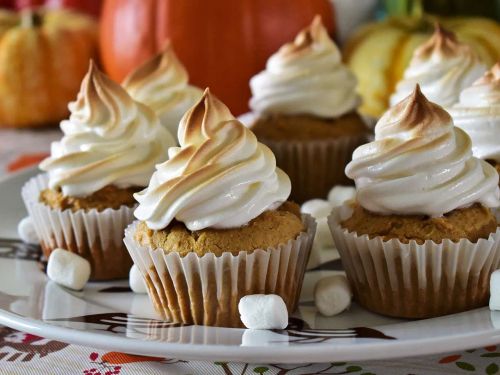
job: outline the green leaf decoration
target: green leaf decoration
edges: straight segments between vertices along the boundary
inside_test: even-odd
[[[331,363],[332,366],[343,366],[347,364],[346,362],[338,362],[334,363]]]
[[[461,369],[467,371],[475,371],[475,367],[469,363],[465,362],[456,362],[455,364]]]
[[[214,365],[221,366],[227,365],[227,362],[214,362]]]
[[[262,374],[270,370],[269,369],[268,367],[257,367],[253,369],[254,374],[255,373]]]
[[[487,353],[480,355],[480,357],[493,358],[500,357],[500,353]]]
[[[487,375],[492,375],[497,374],[499,370],[499,366],[495,363],[492,363],[486,367],[486,371],[485,369]]]
[[[362,370],[363,369],[359,366],[349,366],[346,368],[346,372],[350,373],[353,372],[358,372]]]

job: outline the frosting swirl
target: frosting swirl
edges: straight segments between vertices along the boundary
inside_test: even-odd
[[[268,147],[258,142],[254,134],[237,120],[233,116],[225,105],[211,94],[207,88],[199,102],[184,115],[179,126],[179,139],[180,147],[169,148],[169,160],[157,166],[148,187],[134,196],[140,203],[134,214],[137,218],[146,222],[150,229],[158,230],[167,227],[174,218],[184,223],[189,230],[198,230],[209,227],[216,228],[227,228],[243,226],[266,210],[272,209],[275,205],[286,200],[291,192],[291,184],[287,175],[276,166],[275,157]]]
[[[397,84],[396,89],[389,100],[392,107],[409,95],[417,83],[421,86],[421,90],[429,100],[446,108],[450,107],[457,102],[461,90],[470,85],[486,71],[485,65],[481,63],[478,56],[469,45],[458,42],[454,34],[441,28],[437,23],[435,32],[429,40],[415,50],[412,60],[407,68],[401,81]]]
[[[102,73],[91,63],[88,73],[84,78],[76,100],[68,105],[71,113],[69,119],[61,122],[60,127],[64,134],[63,139],[51,144],[51,155],[39,165],[42,170],[49,173],[49,188],[61,188],[65,196],[87,196],[104,187],[111,184],[121,187],[146,186],[157,162],[165,159],[168,147],[176,143],[167,130],[162,128],[154,112],[141,103],[136,102],[117,84]]]
[[[148,106],[154,110],[160,119],[161,123],[173,134],[177,134],[178,125],[180,120],[184,114],[190,107],[196,103],[203,93],[199,88],[188,84],[188,73],[177,57],[170,43],[169,43],[164,51],[144,63],[126,77],[123,83],[123,86],[134,100],[138,101]]]
[[[471,86],[462,91],[459,102],[453,106],[450,112],[456,125],[466,131],[471,138],[473,143],[472,148],[474,156],[483,159],[490,159],[500,162],[500,63],[498,63]]]
[[[413,93],[403,101],[387,111],[375,126],[375,141],[358,147],[353,154],[353,159],[346,168],[346,175],[355,180],[357,191],[357,200],[365,209],[382,214],[398,214],[402,215],[421,214],[432,216],[440,216],[457,208],[466,207],[477,202],[489,207],[496,207],[500,205],[500,191],[498,187],[498,174],[494,168],[484,161],[472,156],[470,139],[464,131],[454,126],[450,115],[439,106],[428,101],[417,86]]]
[[[341,56],[339,50],[329,36],[319,16],[316,16],[311,25],[299,33],[293,42],[283,45],[268,61],[265,70],[253,77],[250,81],[252,95],[249,104],[253,111],[265,114],[309,114],[325,118],[335,118],[356,109],[360,102],[359,96],[355,93],[357,82],[353,74],[341,62]]]

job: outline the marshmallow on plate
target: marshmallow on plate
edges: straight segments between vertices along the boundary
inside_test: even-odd
[[[257,294],[253,295],[248,295],[241,298],[238,305],[241,321],[248,329],[284,329],[288,324],[288,313],[286,305],[280,296],[272,294],[267,295],[261,294]]]
[[[489,306],[490,310],[500,310],[500,270],[496,270],[491,274],[490,279],[490,295]]]
[[[315,305],[321,314],[325,316],[334,316],[349,308],[351,303],[352,293],[347,279],[345,275],[340,274],[320,279],[315,286],[314,295]]]
[[[354,199],[356,195],[356,191],[354,187],[350,186],[337,185],[333,187],[330,191],[328,195],[328,200],[332,205],[333,207],[340,206],[346,201]]]
[[[129,274],[129,281],[130,287],[134,293],[138,293],[140,294],[147,293],[147,288],[143,276],[137,266],[134,264],[131,268]]]
[[[18,234],[21,240],[26,243],[31,244],[38,244],[39,242],[38,236],[36,233],[34,225],[32,220],[30,216],[23,218],[18,224]]]
[[[76,290],[81,290],[90,278],[91,270],[90,262],[76,254],[66,250],[58,248],[52,251],[48,259],[47,270],[47,274],[50,279],[59,284],[68,288]]]

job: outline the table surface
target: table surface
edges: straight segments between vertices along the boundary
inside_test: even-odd
[[[407,358],[398,360],[295,365],[263,364],[250,364],[218,362],[216,357],[211,362],[189,361],[171,358],[153,358],[106,351],[54,341],[0,326],[0,375],[27,375],[50,374],[58,375],[81,374],[85,375],[172,374],[264,374],[268,375],[331,374],[381,374],[385,375],[400,374],[430,375],[439,374],[500,374],[500,345],[460,352],[414,358]],[[0,130],[0,176],[4,175],[37,162],[49,152],[51,141],[59,138],[60,134],[57,130],[27,131]]]

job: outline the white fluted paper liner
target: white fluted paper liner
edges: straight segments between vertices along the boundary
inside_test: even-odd
[[[278,294],[283,298],[290,312],[296,308],[309,255],[316,228],[316,221],[310,215],[303,215],[303,221],[306,229],[297,238],[275,248],[250,252],[241,251],[237,256],[228,251],[218,257],[209,252],[200,257],[194,252],[182,257],[176,252],[169,253],[141,245],[134,240],[137,222],[132,223],[125,231],[125,243],[134,262],[138,267],[147,282],[149,295],[157,311],[167,320],[183,323],[215,326],[236,327],[241,326],[237,305],[241,297],[251,294]]]
[[[384,241],[380,238],[369,238],[367,234],[360,236],[341,227],[341,222],[352,216],[352,208],[345,204],[334,209],[328,219],[331,232],[355,296],[360,304],[373,311],[390,316],[410,318],[422,318],[449,314],[487,305],[489,296],[489,276],[500,266],[500,227],[486,239],[479,239],[475,244],[466,239],[456,242],[445,240],[439,244],[429,240],[421,244],[411,240],[407,245],[396,239]]]
[[[40,174],[30,179],[23,187],[21,193],[28,212],[32,219],[45,256],[48,257],[54,248],[62,248],[76,253],[85,258],[91,263],[92,269],[91,279],[98,280],[114,279],[128,277],[128,272],[131,266],[132,262],[123,242],[124,229],[134,220],[133,212],[135,207],[123,206],[116,210],[110,208],[100,212],[94,209],[89,211],[81,210],[77,211],[54,209],[39,201],[40,192],[48,187],[48,175]]]

